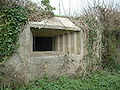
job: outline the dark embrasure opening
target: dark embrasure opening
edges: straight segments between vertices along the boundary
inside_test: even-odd
[[[53,41],[53,37],[38,37],[34,36],[33,39],[33,51],[52,51],[53,50],[52,47]]]

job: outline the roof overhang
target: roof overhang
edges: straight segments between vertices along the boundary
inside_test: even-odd
[[[39,29],[44,28],[49,29],[53,29],[56,30],[54,29],[61,30],[65,30],[76,31],[80,31],[80,28],[74,25],[68,18],[59,17],[55,17],[51,19],[46,19],[40,22],[29,22],[30,27],[33,28],[37,28]]]

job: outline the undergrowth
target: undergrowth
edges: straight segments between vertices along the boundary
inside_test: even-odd
[[[89,76],[87,76],[80,78],[74,78],[64,77],[60,77],[56,79],[52,79],[44,78],[40,80],[37,80],[28,84],[27,86],[23,86],[16,89],[19,90],[120,90],[120,78],[119,73],[114,73],[114,74],[110,72],[109,73],[105,71],[97,71],[95,72],[90,74],[90,78]],[[1,90],[13,90],[9,88],[6,88],[8,89],[2,87]]]

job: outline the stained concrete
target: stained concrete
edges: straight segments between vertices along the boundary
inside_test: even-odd
[[[83,55],[80,53],[83,53],[84,50],[81,44],[83,43],[80,31],[80,28],[79,28],[72,23],[69,19],[61,18],[57,18],[59,17],[51,19],[54,21],[49,20],[40,22],[30,22],[21,33],[19,37],[19,43],[20,45],[16,53],[12,56],[10,58],[5,64],[6,66],[9,65],[13,66],[18,71],[22,73],[24,73],[27,82],[35,78],[39,78],[45,76],[53,77],[57,77],[63,75],[71,75],[75,74],[75,70],[79,67],[79,62],[81,59]],[[73,37],[70,36],[70,34],[68,34],[69,39],[66,38],[66,42],[64,39],[64,44],[62,48],[62,50],[59,44],[57,44],[57,49],[58,51],[39,52],[33,52],[33,46],[32,48],[33,38],[32,39],[33,34],[31,28],[35,28],[39,29],[43,28],[43,26],[44,22],[48,22],[48,23],[44,25],[44,28],[44,29],[49,27],[50,28],[56,30],[54,29],[60,30],[58,29],[66,30],[66,29],[70,30],[75,33],[72,34],[71,34]],[[69,50],[71,51],[69,52],[64,52],[64,50]],[[68,45],[67,47],[65,46],[67,43]],[[58,41],[56,42],[61,42],[57,39]],[[79,33],[76,33],[77,30]],[[64,34],[63,37],[66,37]],[[62,24],[60,23],[61,21],[62,23]],[[78,45],[78,46],[75,45],[79,44]],[[72,47],[72,48],[69,47],[73,46]],[[59,21],[56,21],[57,20]],[[77,47],[74,47],[75,46]],[[67,48],[68,46],[68,49]]]

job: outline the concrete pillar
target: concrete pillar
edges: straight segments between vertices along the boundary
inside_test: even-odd
[[[68,35],[68,52],[71,53],[71,36],[69,32]]]
[[[55,49],[56,51],[60,51],[60,36],[58,35],[55,39]]]
[[[74,46],[74,54],[77,54],[77,32],[74,32],[74,42],[73,40]]]
[[[80,32],[77,32],[77,54],[80,54],[81,47],[80,49],[81,45],[80,36]]]
[[[62,43],[63,47],[62,49],[64,49],[61,51],[65,52],[66,50],[66,39],[65,34],[62,35],[63,41],[63,45]]]
[[[65,52],[68,53],[69,52],[68,45],[68,34],[65,34]]]
[[[60,52],[63,52],[63,35],[60,35],[59,37],[60,41],[59,46],[60,44],[59,49],[60,47]]]
[[[71,52],[73,55],[74,51],[74,33],[70,33],[71,45]]]

